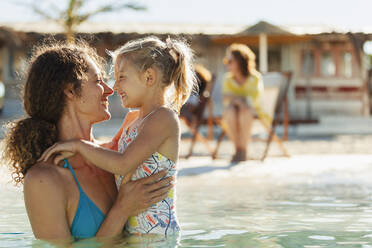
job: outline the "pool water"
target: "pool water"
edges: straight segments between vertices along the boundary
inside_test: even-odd
[[[207,158],[193,158],[189,160],[181,160],[179,167],[179,176],[177,184],[177,211],[182,230],[179,241],[171,241],[128,245],[125,240],[115,240],[115,247],[313,247],[372,247],[372,155],[355,155],[313,156],[307,155],[294,157],[290,159],[278,158],[269,158],[264,164],[252,161],[232,166],[221,160],[212,161]],[[24,207],[22,191],[7,183],[9,175],[3,167],[0,172],[0,247],[54,247],[51,245],[34,239]],[[92,247],[88,244],[77,243],[73,247]]]

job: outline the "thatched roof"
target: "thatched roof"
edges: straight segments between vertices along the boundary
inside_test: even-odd
[[[258,35],[262,33],[269,35],[295,35],[290,32],[285,30],[284,29],[264,21],[261,21],[256,24],[237,34],[238,35]]]
[[[271,44],[284,44],[298,42],[306,41],[310,39],[310,35],[300,35],[294,34],[282,28],[269,23],[264,21],[261,21],[256,24],[248,28],[241,32],[231,35],[225,35],[215,36],[213,39],[214,42],[221,44],[241,43],[249,45],[257,45],[259,41],[259,34],[266,34],[268,38],[268,42],[271,46]]]

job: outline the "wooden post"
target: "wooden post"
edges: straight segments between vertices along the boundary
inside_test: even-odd
[[[288,140],[288,132],[289,122],[289,118],[288,101],[288,97],[286,96],[284,100],[284,113],[283,126],[284,130],[283,135],[283,140],[286,141]]]
[[[213,105],[212,100],[210,97],[207,103],[208,107],[208,116],[209,114],[208,121],[208,140],[213,140],[214,138],[214,132],[213,115]]]
[[[259,64],[259,69],[261,73],[266,73],[268,70],[268,52],[267,39],[267,35],[263,33],[262,33],[260,34],[259,35],[259,59],[260,57]]]

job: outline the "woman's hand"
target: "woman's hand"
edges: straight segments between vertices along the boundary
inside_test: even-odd
[[[79,140],[73,140],[69,141],[58,142],[44,151],[44,152],[38,161],[47,161],[52,155],[56,155],[53,160],[53,163],[57,165],[60,161],[64,159],[72,156],[78,152],[78,146],[79,142],[82,142]]]
[[[174,177],[163,178],[167,173],[167,171],[161,171],[151,176],[134,181],[130,181],[126,183],[122,183],[120,187],[117,202],[122,210],[129,216],[135,216],[149,208],[152,205],[166,198],[169,191],[173,186]]]

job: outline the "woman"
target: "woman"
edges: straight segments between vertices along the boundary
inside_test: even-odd
[[[259,106],[259,98],[263,91],[263,83],[261,79],[261,74],[256,70],[255,57],[254,53],[245,45],[241,44],[232,44],[227,49],[227,55],[223,62],[227,65],[228,72],[225,76],[222,89],[224,107],[224,111],[222,117],[224,127],[228,136],[235,146],[235,153],[232,158],[232,162],[246,161],[247,157],[247,146],[250,140],[252,124],[255,113],[260,114],[261,112]]]
[[[24,102],[24,108],[28,116],[11,124],[6,141],[5,157],[14,169],[14,179],[16,183],[24,182],[24,195],[26,208],[35,237],[48,240],[70,240],[74,237],[81,238],[112,236],[120,234],[129,216],[135,215],[157,202],[165,198],[171,186],[169,178],[156,182],[166,174],[160,173],[150,177],[123,185],[117,193],[114,176],[88,163],[78,155],[72,157],[64,161],[64,168],[53,166],[51,161],[43,162],[37,162],[43,151],[57,141],[69,140],[78,138],[95,142],[92,133],[92,125],[110,118],[108,110],[108,97],[114,92],[103,80],[102,60],[93,49],[82,43],[73,44],[57,44],[41,46],[34,51],[27,75],[23,98]]]

